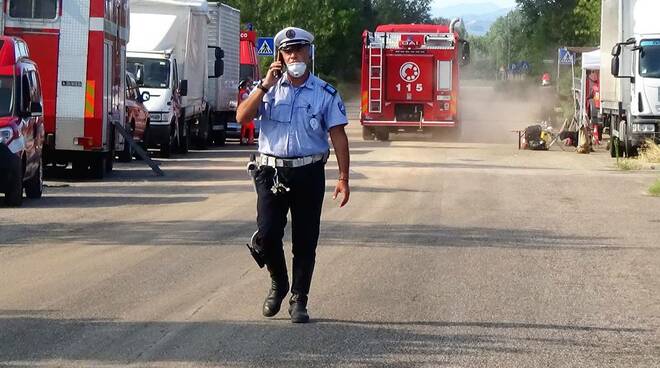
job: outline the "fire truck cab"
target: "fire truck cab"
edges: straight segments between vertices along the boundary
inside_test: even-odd
[[[46,137],[44,149],[44,164],[72,165],[75,170],[101,179],[112,167],[115,151],[123,150],[124,140],[114,129],[114,124],[124,124],[125,104],[125,58],[128,29],[129,0],[5,0],[2,14],[5,34],[22,38],[27,42],[33,59],[39,67],[42,82],[44,120]]]
[[[405,131],[430,131],[434,133],[448,132],[452,135],[458,135],[460,126],[459,103],[459,77],[460,67],[469,64],[469,43],[461,39],[455,29],[458,19],[447,25],[411,24],[387,25],[379,25],[375,32],[364,31],[363,38],[361,92],[361,109],[360,120],[363,127],[363,138],[368,141],[375,138],[388,141],[390,133]]]

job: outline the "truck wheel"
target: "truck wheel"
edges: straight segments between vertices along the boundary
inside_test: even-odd
[[[188,153],[189,150],[191,137],[190,136],[190,130],[187,122],[183,122],[185,123],[181,126],[180,124],[179,138],[178,153],[179,153],[183,154]]]
[[[105,154],[101,154],[93,159],[90,168],[90,176],[92,179],[96,179],[100,180],[104,178],[105,172],[106,174],[108,160]]]
[[[375,133],[376,138],[380,141],[388,141],[389,139],[389,132],[388,128],[376,128]]]
[[[226,133],[227,132],[223,131],[219,133],[217,133],[215,141],[216,144],[220,146],[224,146],[226,143]]]
[[[25,193],[27,198],[33,199],[37,199],[42,197],[43,189],[43,164],[40,159],[39,164],[37,171],[34,176],[25,182]]]
[[[126,139],[124,143],[124,148],[118,155],[118,160],[121,162],[128,163],[126,162],[131,162],[133,154],[133,148],[130,143]],[[128,132],[132,137],[132,130],[129,129]]]
[[[372,129],[368,127],[364,126],[362,128],[362,136],[363,140],[368,141],[373,141],[375,138]]]
[[[9,175],[8,179],[8,187],[5,193],[5,204],[10,207],[19,207],[22,205],[23,197],[23,174],[20,165],[14,172]]]

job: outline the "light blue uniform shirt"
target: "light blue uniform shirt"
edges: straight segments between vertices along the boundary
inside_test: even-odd
[[[260,105],[256,120],[260,120],[259,145],[259,152],[265,154],[282,158],[300,157],[323,153],[329,151],[328,132],[330,128],[348,123],[345,107],[337,91],[330,85],[318,78],[310,74],[306,82],[300,87],[292,86],[286,76],[278,81],[264,96]],[[256,93],[256,87],[251,93]]]

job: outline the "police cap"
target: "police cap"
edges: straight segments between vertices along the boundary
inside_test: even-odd
[[[278,50],[284,49],[291,46],[298,45],[309,45],[313,42],[314,38],[312,34],[305,30],[300,28],[294,27],[287,27],[282,30],[275,35],[274,41],[275,45]]]

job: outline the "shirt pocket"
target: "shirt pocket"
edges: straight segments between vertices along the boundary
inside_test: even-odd
[[[270,113],[270,120],[282,123],[290,123],[291,117],[291,105],[287,102],[282,101],[278,101],[271,104]]]

